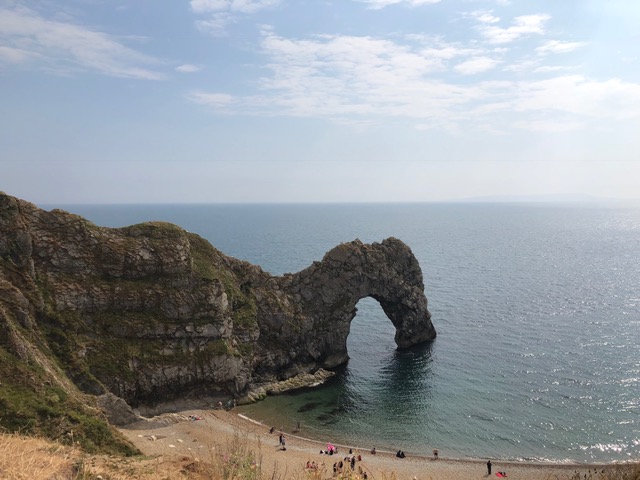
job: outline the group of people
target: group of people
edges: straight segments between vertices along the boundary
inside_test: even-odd
[[[362,460],[362,456],[353,454],[353,450],[349,449],[349,456],[344,457],[344,459],[333,463],[333,470],[334,476],[342,473],[345,466],[355,472],[356,462]],[[320,450],[320,454],[333,455],[338,453],[338,449],[334,445],[329,443],[326,450]],[[286,450],[286,441],[284,433],[279,432],[279,446],[282,451]],[[316,470],[320,467],[315,462],[307,461],[306,468],[309,470]],[[364,480],[368,478],[367,472],[363,470],[359,465],[359,473]],[[405,451],[398,450],[396,454],[396,458],[406,458]],[[491,476],[492,468],[492,464],[489,459],[487,462],[487,473]],[[503,478],[507,477],[506,472],[500,471],[495,474]],[[198,420],[202,418],[190,414],[189,418],[191,421]],[[438,460],[438,450],[434,448],[433,453],[434,460]],[[373,447],[370,452],[373,455],[377,454],[376,447]],[[269,431],[270,435],[276,430],[272,426]]]
[[[350,468],[352,472],[356,470],[356,461],[361,461],[361,456],[351,455],[353,456],[348,456],[343,459],[338,461],[333,464],[333,476],[337,476],[343,473],[346,468]],[[325,466],[324,462],[320,465],[313,461],[308,460],[306,463],[306,470],[316,471],[319,470],[324,470]],[[360,466],[358,466],[358,473],[362,479],[367,480],[368,478],[368,473]]]
[[[334,476],[341,474],[345,468],[350,468],[352,472],[356,470],[356,461],[362,461],[362,456],[353,454],[353,450],[351,448],[349,451],[349,456],[344,457],[344,459],[336,462],[333,465],[333,472]],[[358,472],[363,479],[369,478],[367,472],[362,469],[362,466],[358,466]]]
[[[319,454],[333,455],[338,453],[338,449],[336,448],[329,448],[326,450],[320,450]]]
[[[349,449],[349,455],[342,460],[338,461],[333,464],[333,472],[334,476],[341,474],[344,468],[349,468],[354,472],[356,468],[356,462],[362,460],[362,456],[353,454],[353,450]],[[320,454],[333,455],[338,453],[338,448],[329,442],[326,450],[320,450]],[[284,433],[279,432],[279,446],[281,450],[286,450],[286,441]],[[318,470],[319,466],[315,461],[308,460],[306,464],[306,469],[311,470]],[[368,474],[359,465],[358,472],[364,480],[368,480]],[[489,459],[486,464],[488,476],[492,474],[492,464]],[[405,451],[398,450],[396,454],[396,458],[406,458]],[[506,472],[500,471],[495,474],[502,478],[508,477]],[[438,460],[438,450],[434,448],[433,453],[434,460]],[[373,456],[377,454],[376,447],[373,447],[370,452]],[[202,418],[190,415],[189,420],[199,420]],[[276,429],[272,426],[269,431],[271,435]],[[324,462],[321,467],[324,469]]]
[[[318,466],[315,461],[312,462],[308,460],[306,464],[306,469],[311,470],[317,470],[318,468]]]
[[[349,455],[342,460],[338,461],[333,464],[333,470],[334,476],[342,473],[345,466],[355,472],[356,462],[362,460],[361,454],[355,455],[350,448]],[[327,444],[327,450],[320,450],[320,454],[333,455],[338,453],[338,449],[332,444]],[[286,450],[286,440],[284,435],[281,431],[279,434],[279,446],[282,451]],[[320,467],[315,462],[307,461],[306,468],[310,470],[316,470]],[[368,478],[367,473],[360,465],[359,473],[364,480]],[[405,451],[398,450],[396,454],[396,458],[406,458]],[[492,464],[490,460],[486,462],[488,475],[491,475],[492,469]],[[438,450],[434,448],[433,453],[434,460],[438,459]],[[507,473],[502,471],[495,474],[501,477],[507,477]],[[370,452],[373,456],[377,453],[376,449],[374,446]],[[275,428],[271,427],[269,431],[270,435],[274,432]],[[199,418],[190,416],[190,420],[199,420]]]

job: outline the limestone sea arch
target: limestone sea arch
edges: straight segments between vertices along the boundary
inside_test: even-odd
[[[399,348],[406,348],[435,338],[436,334],[427,305],[421,268],[416,258],[408,246],[396,238],[388,238],[379,243],[366,244],[358,240],[340,244],[328,252],[323,259],[300,272],[282,277],[282,288],[303,311],[303,316],[312,320],[313,340],[307,344],[307,351],[314,357],[320,359],[324,367],[332,367],[346,362],[348,358],[346,342],[350,329],[350,325],[356,314],[356,306],[359,300],[370,297],[376,300],[396,329],[395,341]]]
[[[303,271],[276,277],[249,263],[224,255],[204,239],[177,226],[159,221],[119,228],[104,228],[62,210],[45,211],[25,201],[0,193],[0,361],[3,371],[11,368],[12,360],[53,372],[57,367],[82,393],[98,396],[112,393],[136,407],[187,396],[243,397],[259,386],[340,365],[348,360],[346,341],[359,299],[374,297],[396,328],[395,340],[400,349],[434,339],[436,334],[430,318],[420,265],[408,246],[394,237],[370,245],[357,240],[338,245]],[[68,391],[70,382],[60,382],[61,375],[49,375],[49,379]]]

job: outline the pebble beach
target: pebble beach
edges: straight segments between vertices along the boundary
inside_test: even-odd
[[[332,439],[309,439],[292,432],[275,430],[270,434],[270,426],[263,425],[233,411],[215,410],[191,410],[165,415],[151,421],[137,423],[119,430],[146,455],[161,458],[188,457],[198,461],[210,461],[217,456],[223,456],[239,442],[246,450],[255,453],[256,467],[260,469],[264,478],[296,479],[301,478],[333,478],[333,463],[348,457],[350,448],[355,456],[361,456],[361,461],[356,462],[355,472],[367,472],[367,479],[428,480],[463,480],[497,478],[496,472],[505,472],[507,477],[516,480],[569,480],[579,472],[581,478],[597,478],[594,473],[612,466],[595,464],[546,464],[503,462],[492,458],[492,474],[488,474],[486,460],[476,460],[447,458],[445,452],[440,452],[438,458],[416,455],[406,451],[406,458],[397,458],[394,452],[377,450],[375,456],[369,452],[373,446],[358,446],[338,445],[338,455],[328,455],[320,453]],[[286,450],[282,450],[279,444],[279,433],[285,434]],[[308,462],[315,463],[318,469],[311,471],[306,466]]]

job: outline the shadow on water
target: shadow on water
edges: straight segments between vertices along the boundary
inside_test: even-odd
[[[425,415],[425,402],[431,396],[433,373],[433,341],[410,348],[412,349],[396,350],[387,365],[381,368],[376,393],[382,403],[381,407],[390,414],[398,414],[405,417],[409,415]]]
[[[382,371],[390,381],[389,387],[396,391],[403,390],[414,390],[415,388],[424,384],[424,380],[429,378],[433,375],[432,368],[432,353],[434,341],[430,341],[407,349],[395,350],[390,363]]]
[[[326,388],[327,400],[324,405],[326,409],[316,418],[323,422],[334,422],[337,418],[348,417],[356,421],[370,422],[381,412],[391,415],[398,412],[404,415],[415,413],[421,409],[420,404],[430,396],[432,374],[432,341],[407,349],[394,351],[375,368],[365,369],[356,360],[351,360],[344,366],[336,370],[336,376]]]

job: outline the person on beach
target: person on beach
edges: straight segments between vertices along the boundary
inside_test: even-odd
[[[488,460],[487,465],[488,476],[489,475],[491,475],[491,471],[492,465],[490,460]]]
[[[434,460],[437,460],[438,458],[438,453],[439,455],[438,449],[433,449],[433,452]]]
[[[372,448],[370,453],[374,455],[376,454],[376,447],[374,447]]]

